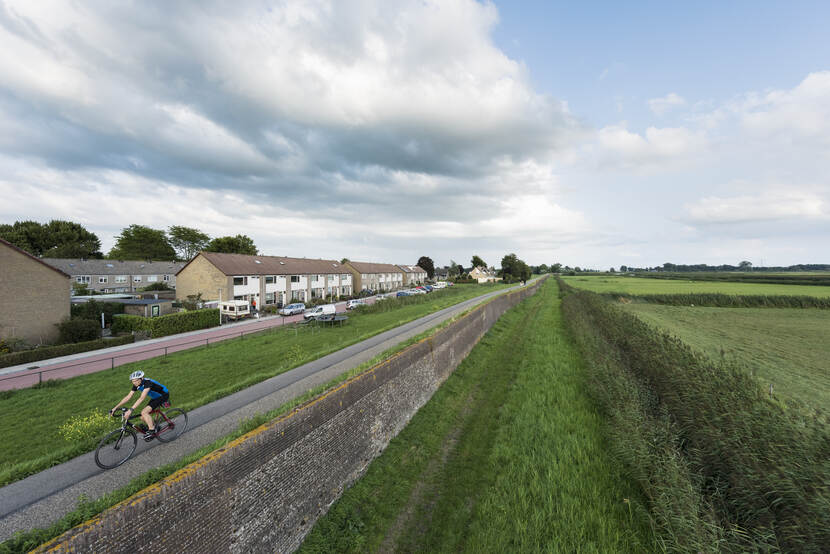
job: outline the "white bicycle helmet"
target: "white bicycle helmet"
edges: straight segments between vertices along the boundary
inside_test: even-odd
[[[134,371],[136,372],[131,373],[129,379],[131,380],[136,379],[140,379],[144,377],[144,372],[140,370]]]

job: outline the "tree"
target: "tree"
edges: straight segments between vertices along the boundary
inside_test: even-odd
[[[526,281],[531,275],[530,267],[523,261],[518,258],[514,252],[503,257],[501,263],[501,275],[504,281],[509,283],[519,280]]]
[[[620,272],[624,273],[628,272],[628,267],[624,265],[623,265],[621,266],[620,267]]]
[[[471,264],[472,268],[478,267],[487,268],[487,264],[483,261],[483,259],[476,255],[473,255],[471,260]]]
[[[0,225],[0,236],[12,244],[36,256],[67,258],[100,257],[100,242],[97,236],[84,228],[81,224],[60,220],[52,220],[45,225],[34,221],[18,221],[12,225],[4,224]]]
[[[417,265],[426,271],[428,278],[431,279],[434,277],[435,272],[434,263],[432,259],[426,256],[422,256],[417,260]]]
[[[171,226],[168,230],[169,241],[171,245],[177,252],[180,258],[184,260],[189,260],[205,248],[210,240],[209,236],[197,229],[181,226]]]
[[[545,274],[550,272],[550,268],[545,264],[541,264],[538,268],[538,272],[541,274]]]
[[[168,240],[164,231],[150,228],[142,225],[133,224],[122,230],[121,234],[115,237],[116,243],[109,254],[109,258],[124,260],[175,260],[177,254]]]
[[[342,258],[340,262],[342,266],[343,265],[344,265],[350,261],[349,259],[344,257],[345,258]]]
[[[562,264],[560,263],[553,263],[550,267],[550,272],[553,273],[559,273],[562,268]]]
[[[245,235],[237,235],[233,237],[229,236],[214,238],[210,242],[205,250],[211,252],[231,253],[251,255],[257,255],[258,251],[252,239]]]
[[[44,246],[43,257],[58,258],[75,258],[102,257],[100,252],[101,244],[97,236],[83,227],[81,224],[62,220],[53,220],[44,226],[46,240]]]
[[[742,270],[750,270],[752,267],[752,263],[749,261],[741,261],[739,264],[739,268]]]
[[[454,260],[451,260],[450,266],[448,272],[448,277],[457,277],[463,271],[463,267],[459,266]]]
[[[611,273],[616,273],[615,268],[611,267],[609,271]]]

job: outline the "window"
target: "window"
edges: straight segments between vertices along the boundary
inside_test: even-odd
[[[170,275],[166,274],[163,276],[163,280],[166,282],[170,280]]]
[[[142,280],[142,276],[140,275],[137,275],[133,276],[133,282],[138,283],[140,283]]]
[[[265,304],[267,305],[274,304],[275,302],[275,293],[271,292],[266,292],[265,297]]]
[[[319,275],[312,275],[311,277],[311,281],[314,283],[316,283],[318,281],[319,277]]]
[[[150,282],[157,282],[158,278],[158,276],[156,275],[150,275],[147,277],[147,281]]]
[[[99,276],[98,281],[99,284],[103,284],[108,283],[108,276]]]
[[[300,281],[300,276],[296,275],[292,275],[291,278],[291,283],[299,283]]]
[[[247,285],[247,282],[248,278],[244,276],[240,277],[234,277],[234,285]]]
[[[274,284],[276,280],[276,276],[266,276],[265,279],[266,284]],[[267,304],[267,299],[266,302]]]
[[[85,283],[87,284],[91,282],[91,276],[87,275],[79,275],[77,276],[76,277],[76,282],[79,283]]]
[[[115,277],[115,283],[126,283],[127,281],[127,276],[125,275],[119,275]]]
[[[152,307],[151,305],[152,313],[151,317],[155,317],[160,315],[160,306],[158,305],[153,305]]]

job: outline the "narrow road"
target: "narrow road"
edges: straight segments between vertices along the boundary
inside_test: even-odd
[[[15,532],[46,527],[74,509],[81,497],[92,500],[122,487],[151,468],[171,463],[234,431],[243,420],[274,409],[315,387],[323,384],[398,344],[435,326],[487,298],[504,293],[507,289],[486,294],[431,314],[353,345],[189,412],[188,431],[172,444],[161,444],[156,441],[145,443],[141,440],[134,457],[118,468],[106,471],[96,467],[92,452],[0,488],[0,541],[10,538]]]

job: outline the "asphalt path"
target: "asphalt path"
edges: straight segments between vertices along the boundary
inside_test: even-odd
[[[299,314],[292,316],[269,316],[256,319],[249,319],[208,329],[200,330],[88,352],[0,369],[0,390],[5,390],[30,387],[38,383],[40,379],[65,379],[84,374],[113,369],[119,366],[217,342],[277,326],[303,321],[303,316]],[[346,302],[335,303],[337,312],[346,312]],[[377,297],[369,297],[366,302],[372,304]]]
[[[15,532],[46,527],[77,507],[80,498],[92,500],[122,487],[151,468],[171,463],[234,431],[243,420],[274,409],[354,368],[402,342],[435,326],[485,299],[506,292],[502,290],[480,296],[431,314],[353,345],[189,412],[188,430],[173,443],[161,444],[157,441],[146,443],[140,440],[136,452],[128,462],[112,470],[102,470],[97,467],[92,452],[0,488],[0,541],[10,538]]]

